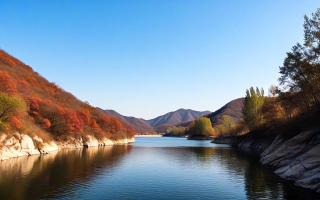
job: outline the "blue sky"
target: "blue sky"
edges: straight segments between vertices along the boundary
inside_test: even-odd
[[[0,0],[0,47],[32,67],[36,71],[50,81],[54,82],[67,91],[72,93],[81,100],[104,109],[113,109],[124,115],[149,119],[180,108],[214,111],[233,99],[244,96],[246,88],[257,86],[267,89],[272,84],[277,84],[278,68],[282,63],[287,51],[298,42],[303,42],[303,14],[311,15],[320,6],[320,2],[311,0],[257,1],[250,0],[242,1],[173,0],[123,1],[10,1]]]

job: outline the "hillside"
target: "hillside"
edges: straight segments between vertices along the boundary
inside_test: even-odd
[[[147,120],[150,125],[154,127],[162,125],[174,125],[187,121],[191,121],[198,118],[199,117],[204,115],[210,113],[210,111],[196,111],[188,109],[179,109],[179,110],[167,113],[167,114],[160,116],[150,120]]]
[[[213,126],[216,125],[220,124],[222,120],[222,116],[224,115],[228,115],[232,117],[234,121],[235,122],[236,122],[242,118],[242,113],[241,113],[243,105],[244,99],[245,98],[240,98],[233,100],[228,103],[216,111],[209,114],[205,115],[205,117],[210,118],[211,122]]]
[[[94,138],[100,141],[107,139],[115,140],[119,139],[130,138],[134,135],[133,130],[126,124],[121,122],[115,117],[108,117],[95,108],[88,104],[79,100],[70,93],[65,91],[54,83],[50,82],[36,72],[30,67],[2,50],[0,50],[0,135],[4,136],[0,142],[6,142],[11,136],[11,134],[19,134],[14,137],[19,140],[22,134],[30,137],[39,148],[44,145],[45,141],[57,141],[55,142],[65,141],[65,145],[73,143],[77,140],[87,144],[89,138]]]
[[[107,116],[111,116],[115,117],[121,121],[128,124],[133,129],[135,133],[144,134],[154,134],[156,133],[151,125],[149,125],[147,121],[143,119],[132,117],[130,117],[124,116],[113,110],[104,110],[100,108],[97,109],[100,109],[102,113],[106,114]]]
[[[208,113],[210,113],[210,111],[205,111],[201,112],[188,109],[180,109],[176,111],[170,112],[166,114],[150,120],[146,120],[141,118],[130,117],[124,116],[113,110],[104,110],[100,108],[98,108],[99,110],[108,116],[116,117],[118,119],[129,126],[137,133],[146,134],[163,133],[170,127],[177,124],[184,124],[180,126],[182,126],[185,124],[190,124],[195,119]]]

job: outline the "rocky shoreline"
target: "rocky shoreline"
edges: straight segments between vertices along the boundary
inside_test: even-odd
[[[215,138],[203,135],[192,135],[190,136],[186,139],[191,140],[212,140]]]
[[[280,134],[260,137],[261,136],[247,135],[233,137],[215,138],[211,143],[226,144],[239,148],[249,148],[261,151],[262,152],[260,161],[263,165],[273,168],[274,172],[282,178],[291,182],[295,185],[305,188],[313,190],[320,193],[320,128],[317,127],[304,131],[293,137],[288,139],[282,137]]]
[[[45,141],[41,138],[37,136],[31,137],[29,135],[23,134],[17,132],[9,135],[5,134],[0,134],[0,161],[23,156],[38,155],[43,154],[47,154],[53,151],[57,151],[61,149],[73,149],[85,147],[92,147],[112,145],[121,144],[127,144],[135,141],[134,137],[130,138],[115,140],[111,140],[107,138],[103,138],[100,140],[96,139],[94,136],[88,135],[84,137],[80,136],[76,138],[72,138],[71,140],[63,141]]]

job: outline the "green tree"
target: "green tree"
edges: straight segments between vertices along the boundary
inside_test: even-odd
[[[258,126],[263,122],[263,118],[261,113],[261,109],[263,105],[264,101],[264,91],[262,87],[260,91],[258,87],[257,87],[255,91],[253,87],[252,87],[248,90],[246,90],[246,96],[244,102],[244,104],[242,110],[243,118],[245,122],[249,127],[254,128]]]
[[[214,134],[214,130],[211,123],[210,119],[205,117],[200,117],[193,122],[189,128],[188,132],[193,135],[198,135],[213,136]]]
[[[12,117],[16,117],[18,118],[23,116],[26,112],[26,107],[25,103],[21,98],[13,96],[8,96],[8,95],[4,93],[0,93],[0,128],[3,129],[8,122],[9,124],[9,122]]]
[[[223,115],[222,118],[222,125],[229,133],[229,135],[232,129],[235,125],[235,124],[232,117],[228,115]]]
[[[299,110],[300,111],[312,111],[314,107],[320,110],[320,9],[313,13],[311,18],[304,16],[304,44],[302,45],[298,43],[292,47],[292,51],[288,52],[283,64],[280,68],[281,77],[278,79],[282,87],[278,92],[280,98]]]
[[[172,129],[172,132],[174,136],[183,136],[183,135],[185,131],[185,127],[179,127],[181,126],[177,127],[175,125]]]

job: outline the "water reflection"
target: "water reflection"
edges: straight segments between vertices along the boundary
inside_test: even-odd
[[[190,141],[178,139],[155,138],[151,139],[137,138],[137,143],[130,145],[109,146],[85,149],[67,150],[52,153],[47,155],[23,157],[0,162],[0,199],[127,199],[320,199],[318,194],[296,187],[289,183],[282,180],[269,170],[259,164],[259,154],[255,154],[250,151],[239,150],[222,145],[216,145],[199,141]]]
[[[176,162],[181,168],[193,166],[197,163],[197,165],[201,165],[203,170],[209,170],[208,168],[219,171],[223,174],[217,177],[222,178],[218,181],[222,182],[226,180],[223,179],[233,179],[229,181],[244,185],[245,195],[246,199],[320,199],[320,195],[316,193],[296,186],[286,181],[282,180],[270,169],[263,166],[259,163],[260,156],[260,152],[254,152],[249,149],[243,149],[227,148],[219,146],[217,147],[185,147],[159,148],[158,151],[163,153],[157,155],[163,159],[169,160],[167,164]],[[227,186],[224,190],[228,190]],[[224,172],[220,171],[223,168]]]
[[[117,164],[124,154],[128,153],[132,147],[125,145],[119,145],[115,146],[110,146],[78,149],[74,150],[64,150],[57,152],[53,152],[47,155],[23,157],[8,160],[0,163],[0,199],[39,199],[39,197],[48,198],[56,198],[58,194],[63,196],[66,190],[70,192],[77,190],[81,184],[81,186],[88,186],[88,183],[97,176],[96,169],[102,168],[109,170],[117,166]],[[57,192],[55,191],[62,187],[64,191]],[[70,194],[65,194],[66,195],[70,196]]]
[[[212,148],[208,147],[200,148],[195,147],[188,150],[192,150],[195,153],[197,158],[202,162],[209,162],[211,157],[214,161],[214,163],[218,163],[221,167],[227,169],[229,174],[233,174],[235,179],[243,177],[245,182],[245,186],[246,196],[247,199],[255,199],[259,198],[268,199],[320,199],[320,195],[305,189],[297,187],[287,181],[281,180],[278,176],[274,174],[272,170],[262,166],[259,162],[260,157],[260,153],[256,153],[249,149],[223,148]],[[200,158],[205,158],[203,159],[199,159]]]

